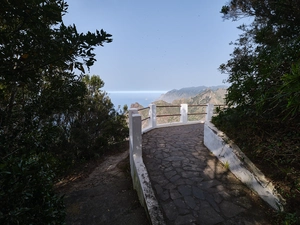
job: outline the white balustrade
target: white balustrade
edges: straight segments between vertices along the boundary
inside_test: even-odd
[[[154,128],[155,128],[157,124],[156,119],[156,105],[154,104],[150,104],[149,107],[149,118],[150,116],[149,123],[149,127]]]
[[[180,118],[180,122],[186,124],[188,121],[188,104],[181,104],[180,112],[181,116]]]

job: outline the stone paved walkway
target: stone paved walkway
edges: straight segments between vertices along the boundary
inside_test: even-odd
[[[143,158],[151,180],[155,193],[163,212],[165,218],[166,224],[202,224],[200,225],[221,224],[249,225],[256,224],[271,224],[268,219],[266,213],[270,208],[263,203],[261,199],[245,186],[217,160],[203,144],[203,124],[188,125],[155,129],[143,135]]]

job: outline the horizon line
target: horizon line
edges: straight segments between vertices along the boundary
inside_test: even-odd
[[[124,93],[165,93],[169,91],[163,91],[165,90],[161,91],[160,90],[156,91],[158,90],[146,91],[137,91],[131,90],[129,91],[105,91],[108,93],[121,93],[119,94]]]

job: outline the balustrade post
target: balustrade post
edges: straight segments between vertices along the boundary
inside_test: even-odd
[[[136,108],[132,108],[130,109],[129,110],[129,153],[131,172],[131,176],[134,177],[134,164],[133,159],[134,155],[138,155],[141,156],[142,146],[142,140],[141,115],[139,115],[138,111]]]
[[[214,104],[208,104],[206,110],[206,116],[205,120],[206,122],[210,122],[212,118],[213,114],[214,106]]]
[[[150,116],[149,123],[149,127],[154,128],[157,126],[156,115],[156,105],[154,104],[150,104],[149,107],[150,108],[149,111],[149,118]]]
[[[182,123],[187,123],[188,121],[188,104],[181,104],[180,113],[181,114],[180,121]]]

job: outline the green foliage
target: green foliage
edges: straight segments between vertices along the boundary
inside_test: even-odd
[[[63,224],[64,217],[62,199],[54,194],[52,187],[58,172],[63,171],[71,163],[95,156],[113,144],[125,139],[127,135],[126,117],[123,111],[114,109],[113,105],[107,95],[101,89],[105,83],[97,76],[88,77],[83,75],[95,62],[94,48],[112,42],[111,35],[102,30],[84,34],[77,32],[75,25],[67,26],[63,23],[62,18],[67,12],[68,5],[62,0],[40,0],[14,1],[0,0],[0,150],[0,212],[1,224]]]
[[[239,28],[243,33],[234,44],[235,48],[231,58],[227,63],[220,66],[220,70],[229,75],[227,82],[231,83],[226,100],[229,105],[238,105],[246,108],[256,114],[263,114],[276,118],[280,115],[282,120],[286,115],[282,111],[295,109],[295,98],[291,101],[290,96],[299,92],[299,86],[295,86],[293,94],[287,85],[285,76],[295,70],[294,65],[298,65],[300,52],[299,48],[300,40],[298,36],[300,28],[300,23],[298,19],[300,15],[300,10],[298,6],[298,1],[293,0],[285,1],[272,1],[236,0],[230,1],[228,5],[224,6],[221,11],[226,19],[230,19],[237,20],[244,17],[252,17],[253,19],[249,25],[242,25]],[[296,111],[292,111],[293,116],[299,115],[296,107]],[[295,81],[298,73],[293,72]],[[289,108],[292,104],[293,108]]]
[[[300,213],[299,205],[300,193],[295,186],[299,183],[300,167],[299,131],[300,121],[300,42],[299,36],[300,26],[300,12],[299,1],[295,0],[230,0],[221,10],[224,19],[238,20],[243,18],[250,17],[249,23],[237,27],[243,32],[234,43],[234,50],[230,59],[219,68],[222,73],[228,74],[227,82],[231,83],[226,98],[226,102],[231,107],[220,112],[219,116],[213,118],[213,123],[231,137],[247,154],[254,161],[261,166],[268,165],[271,170],[266,172],[283,186],[287,185],[291,188],[283,189],[282,194],[287,200],[285,219],[281,218],[282,223],[294,224]]]
[[[73,121],[70,128],[70,137],[69,137],[71,148],[75,150],[76,157],[86,159],[96,156],[106,151],[113,145],[124,140],[128,136],[129,130],[126,121],[126,111],[116,110],[113,105],[106,92],[103,91],[99,88],[103,87],[104,83],[99,77],[94,75],[92,76],[86,75],[83,79],[87,87],[88,92],[81,106],[81,110],[77,112],[76,116],[71,120]]]
[[[286,99],[287,103],[286,109],[284,111],[286,114],[285,118],[290,117],[295,117],[300,111],[300,63],[298,63],[293,65],[290,73],[282,76],[282,84],[281,89],[279,93],[275,98],[278,103],[282,100],[280,99]]]
[[[44,154],[39,156],[35,155],[27,158],[23,157],[9,157],[0,164],[1,171],[0,176],[0,224],[64,224],[64,219],[65,217],[63,199],[54,193],[52,186],[55,174],[52,170],[47,158],[49,156]]]

